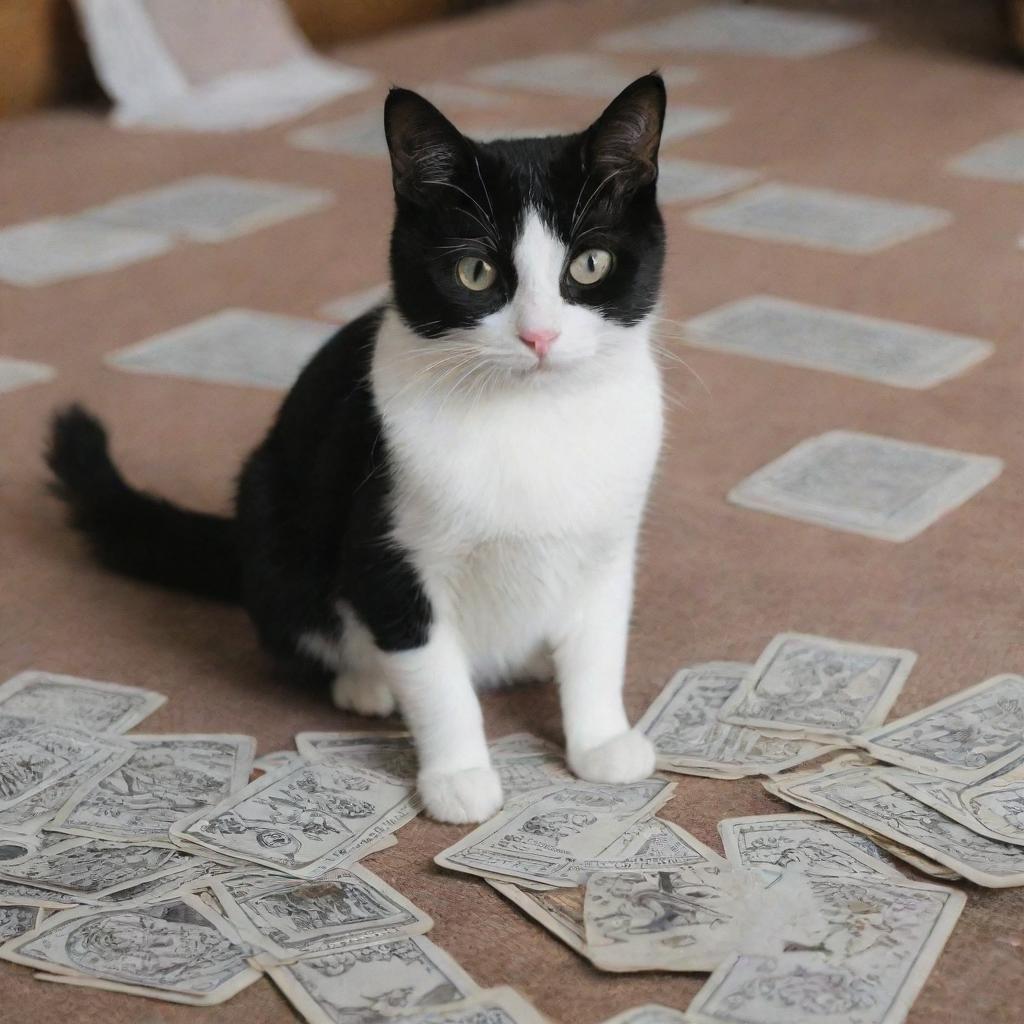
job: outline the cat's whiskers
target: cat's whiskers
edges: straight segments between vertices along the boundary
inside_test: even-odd
[[[478,223],[489,237],[495,248],[498,249],[499,241],[497,226],[477,200],[462,187],[454,183],[436,179],[427,179],[424,184],[443,186],[451,188],[463,195],[474,205],[481,216],[477,217],[468,210],[461,207],[456,208]]]
[[[579,214],[574,220],[570,228],[569,236],[570,240],[570,248],[576,240],[575,233],[593,202],[607,184],[622,172],[620,168],[609,174],[590,195]]]

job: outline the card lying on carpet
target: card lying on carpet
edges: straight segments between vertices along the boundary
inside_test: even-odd
[[[665,19],[618,31],[601,38],[602,45],[615,50],[659,51],[664,50],[701,51],[795,58],[823,55],[864,41],[874,35],[873,29],[867,25],[826,13],[787,11],[753,5],[718,3]]]
[[[896,542],[910,540],[951,510],[958,507],[998,477],[1003,465],[1000,459],[849,431],[832,431],[802,442],[737,485],[727,496],[731,503],[823,526]]]
[[[333,194],[325,190],[217,175],[202,175],[183,179],[155,189],[121,197],[106,204],[88,209],[81,214],[85,219],[118,227],[148,230],[201,242],[214,242],[241,235],[277,222],[320,209],[333,202]]]
[[[746,169],[674,158],[661,158],[659,162],[659,172],[657,184],[658,201],[664,203],[694,201],[711,198],[749,186],[760,176],[758,172]]]
[[[743,681],[719,712],[720,719],[733,724],[782,731],[806,738],[827,740],[846,737],[883,722],[918,657],[913,651],[866,645],[802,634],[783,633],[772,639]]]
[[[477,992],[479,987],[445,952],[424,937],[410,937],[393,941],[361,946],[349,951],[302,959],[290,965],[268,967],[269,976],[310,1024],[342,1024],[353,1021],[385,1019],[382,1009],[403,1014],[426,1011],[435,1006],[452,1004]]]
[[[0,393],[11,392],[30,385],[47,381],[53,378],[56,373],[53,367],[40,363],[11,358],[0,357]]]
[[[689,215],[689,222],[700,227],[745,237],[850,253],[876,252],[951,223],[952,215],[941,209],[882,198],[850,194],[827,189],[768,183],[716,205],[698,208]]]
[[[211,382],[280,389],[290,386],[304,365],[332,333],[331,325],[322,322],[243,309],[227,309],[154,336],[142,342],[109,354],[106,360],[116,368],[134,372],[172,376]]]
[[[983,143],[950,161],[947,166],[953,172],[963,176],[1007,183],[1024,183],[1024,130],[1001,136]]]
[[[172,240],[164,234],[103,224],[79,217],[43,219],[0,229],[0,281],[19,286],[39,286],[112,270],[164,253],[173,246]]]
[[[995,348],[990,342],[911,324],[818,307],[774,297],[755,295],[728,303],[685,322],[684,341],[697,347],[755,357],[798,367],[823,370],[896,386],[918,389],[932,387],[960,374],[989,356]]]

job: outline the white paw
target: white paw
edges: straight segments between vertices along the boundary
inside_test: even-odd
[[[351,711],[364,716],[375,717],[388,717],[396,711],[396,701],[392,691],[384,682],[371,676],[347,673],[342,673],[335,678],[332,688],[332,698],[335,706],[342,710]]]
[[[632,783],[649,777],[655,771],[655,751],[647,737],[633,729],[618,735],[596,747],[581,751],[570,752],[568,760],[573,773],[585,780],[598,783]]]
[[[421,773],[418,780],[419,791],[428,815],[438,821],[455,824],[478,823],[489,819],[501,809],[503,802],[503,792],[498,774],[491,767],[478,767],[451,773]]]

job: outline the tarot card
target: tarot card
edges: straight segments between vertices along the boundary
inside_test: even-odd
[[[470,994],[466,999],[451,1004],[402,1015],[403,1024],[550,1024],[549,1020],[542,1015],[517,992],[509,987],[499,987]],[[311,1024],[325,1024],[321,1018],[308,1018]],[[335,1024],[335,1018],[329,1018],[331,1024]]]
[[[351,869],[336,871],[328,878],[311,881],[261,875],[214,880],[210,887],[229,918],[246,940],[258,948],[264,949],[279,961],[289,961],[398,938],[425,933],[432,927],[432,920],[382,879],[356,864]]]
[[[584,887],[560,888],[543,891],[527,890],[511,882],[487,878],[487,883],[575,952],[585,956],[586,938],[583,911]]]
[[[659,161],[657,189],[659,203],[673,203],[690,202],[717,197],[749,186],[761,176],[758,171],[676,158],[664,158]]]
[[[813,814],[797,813],[728,818],[720,822],[718,828],[724,844],[727,861],[746,869],[769,868],[793,869],[807,873],[836,874],[846,876],[903,877],[886,854],[866,838]]]
[[[304,732],[296,735],[296,748],[309,761],[326,760],[371,771],[396,784],[410,785],[415,782],[418,767],[415,749],[411,736],[406,732]]]
[[[588,879],[584,903],[587,957],[600,969],[612,971],[662,970],[677,971],[708,971],[757,934],[762,942],[775,941],[780,946],[788,923],[774,913],[781,908],[769,895],[764,879],[756,873],[730,867],[701,864],[669,871],[596,873]]]
[[[255,758],[252,765],[254,771],[266,772],[286,767],[293,767],[307,760],[296,750],[284,750],[280,751],[272,751]]]
[[[0,865],[0,878],[12,882],[37,886],[75,896],[82,902],[98,899],[112,892],[140,882],[181,872],[190,866],[191,858],[180,851],[154,846],[120,844],[81,838],[55,844],[27,859],[12,865]]]
[[[90,734],[60,723],[18,715],[0,713],[0,812],[35,797],[78,770],[95,762],[98,757],[120,754],[127,747],[120,738]]]
[[[88,209],[81,216],[87,220],[116,227],[143,230],[200,242],[219,242],[288,219],[323,208],[334,201],[333,193],[324,190],[217,175],[200,175],[183,179],[162,187],[119,198],[106,204]]]
[[[789,1024],[822,1020],[825,1016],[851,1024],[900,1024],[926,980],[958,918],[965,902],[965,894],[940,887],[892,879],[811,877],[807,879],[830,925],[829,934],[811,950],[784,952],[780,955],[752,955],[743,953],[726,961],[716,970],[688,1008],[687,1019],[697,1024]]]
[[[702,6],[695,10],[613,33],[602,38],[601,45],[614,50],[660,51],[669,50],[757,55],[781,58],[800,58],[824,55],[862,42],[874,36],[874,30],[868,25],[829,13],[788,11],[762,6],[736,4],[727,2]]]
[[[605,785],[580,782],[570,786],[557,786],[535,792],[513,804],[437,856],[435,863],[453,870],[513,881],[519,880],[567,888],[579,884],[585,873],[578,862],[597,856],[629,828],[650,816],[670,798],[675,784],[653,779],[629,785]]]
[[[1024,885],[1024,848],[983,837],[911,796],[898,790],[885,780],[879,768],[854,766],[823,771],[817,776],[781,786],[776,779],[777,792],[787,800],[791,797],[801,805],[841,821],[859,823],[903,846],[919,852],[982,886],[997,888]]]
[[[595,857],[578,860],[578,868],[584,872],[598,871],[609,872],[620,870],[653,871],[704,863],[727,866],[722,857],[678,825],[655,816],[637,823],[617,837]]]
[[[43,918],[43,909],[38,906],[14,903],[0,902],[0,943],[5,943],[26,933],[37,927]]]
[[[603,1024],[687,1024],[687,1018],[684,1011],[659,1004],[652,1003],[631,1008],[606,1020]]]
[[[53,367],[41,363],[5,357],[0,357],[0,393],[8,393],[31,385],[48,381],[54,378],[56,371]]]
[[[1006,674],[996,676],[919,711],[874,729],[859,738],[857,742],[878,759],[923,773],[971,784],[1024,758],[1024,676]]]
[[[373,308],[389,300],[391,288],[390,283],[383,283],[336,299],[322,306],[320,312],[324,317],[344,323],[352,320]]]
[[[946,514],[964,503],[998,477],[1003,467],[1001,459],[959,452],[855,432],[831,431],[802,442],[734,487],[727,499],[734,504],[822,526],[895,542],[909,541]]]
[[[245,962],[252,950],[239,944],[217,915],[198,899],[187,896],[159,904],[117,907],[108,910],[78,909],[55,914],[30,932],[0,948],[2,958],[53,974],[55,980],[197,1005],[221,1003],[261,976]]]
[[[1003,135],[980,144],[974,148],[950,161],[947,167],[955,174],[975,178],[1012,183],[1024,183],[1024,130]]]
[[[800,245],[809,248],[855,254],[874,253],[946,226],[953,220],[948,211],[932,207],[824,189],[774,183],[766,183],[716,204],[698,208],[689,214],[688,223],[710,230],[760,240]]]
[[[658,767],[664,770],[686,773],[692,768],[712,768],[734,777],[777,772],[812,759],[835,748],[804,739],[768,735],[755,729],[728,724],[718,720],[721,709],[740,687],[753,666],[731,662],[711,662],[680,669],[636,725],[654,743]]]
[[[964,784],[919,773],[908,769],[894,768],[880,772],[881,777],[896,789],[911,796],[976,833],[994,840],[1024,847],[1024,833],[1015,832],[1005,836],[990,829],[961,799],[961,794],[967,788]]]
[[[726,304],[685,322],[685,341],[692,346],[767,360],[793,366],[827,371],[895,386],[916,389],[930,388],[958,375],[989,356],[995,348],[990,342],[924,327],[804,304],[766,295],[755,295]]]
[[[56,721],[73,728],[95,733],[123,733],[133,728],[165,703],[167,698],[163,695],[146,689],[108,682],[102,682],[37,670],[26,670],[9,679],[0,686],[0,713]]]
[[[171,248],[173,241],[163,234],[115,227],[89,221],[79,217],[45,219],[11,226],[0,230],[0,281],[19,286],[39,286],[120,268],[132,263],[159,255]]]
[[[161,375],[218,383],[283,390],[291,385],[303,367],[333,332],[331,325],[318,321],[245,309],[229,308],[156,335],[108,355],[106,361],[115,368],[131,372]]]
[[[105,777],[87,784],[73,794],[56,817],[51,827],[67,833],[111,839],[169,844],[168,829],[175,821],[215,804],[248,783],[256,742],[248,736],[186,734],[125,737],[132,748],[131,757]]]
[[[960,793],[961,801],[977,822],[986,827],[991,834],[1013,844],[1024,844],[1024,775],[1018,772],[991,779],[965,789]]]
[[[803,735],[845,738],[884,720],[918,657],[913,651],[865,645],[796,633],[777,634],[765,649],[746,678],[720,710],[721,720],[734,724],[790,731]]]
[[[100,750],[73,773],[64,776],[53,784],[7,808],[0,810],[0,828],[15,833],[34,835],[51,823],[56,814],[79,787],[96,780],[112,771],[131,756],[131,747],[126,744],[115,749],[105,748]]]
[[[287,966],[269,966],[267,973],[300,1014],[311,1024],[348,1024],[353,1021],[368,1024],[425,1010],[433,1006],[446,1006],[478,991],[478,985],[443,951],[424,937],[407,937],[297,961]]]
[[[398,829],[418,813],[419,804],[412,786],[351,765],[322,761],[268,773],[216,806],[176,823],[169,831],[173,842],[181,841],[234,857],[260,863],[301,878],[319,877],[333,868],[352,863],[366,852],[366,847]]]

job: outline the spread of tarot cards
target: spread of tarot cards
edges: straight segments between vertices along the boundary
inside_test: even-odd
[[[556,745],[525,732],[496,739],[490,751],[508,797],[503,810],[437,855],[436,864],[487,885],[602,972],[707,972],[711,976],[688,1007],[637,1006],[607,1024],[769,1024],[810,1019],[825,985],[834,1024],[894,1024],[903,1020],[935,964],[967,898],[959,880],[990,887],[1024,886],[1024,676],[999,675],[898,720],[885,720],[917,658],[912,652],[789,632],[773,638],[755,663],[713,662],[682,668],[637,724],[656,746],[659,774],[630,785],[592,784],[571,776]],[[132,731],[165,700],[147,689],[27,670],[0,687],[0,958],[33,968],[39,979],[195,1005],[219,1004],[266,974],[310,1024],[400,1019],[406,1024],[544,1024],[545,1018],[511,987],[484,989],[432,938],[430,916],[360,862],[396,842],[395,833],[418,814],[415,750],[402,732],[308,732],[297,735],[295,749],[256,756],[252,737],[227,734],[151,734]],[[677,787],[670,774],[730,779],[762,775],[764,788],[800,810],[720,822],[724,857],[660,813]]]

